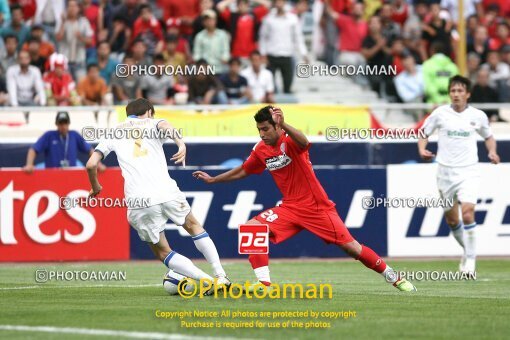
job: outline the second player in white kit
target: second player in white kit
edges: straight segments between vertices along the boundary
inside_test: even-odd
[[[480,175],[477,168],[478,162],[477,135],[481,136],[484,140],[488,152],[488,156],[492,163],[499,164],[499,157],[496,152],[496,143],[489,125],[489,120],[484,112],[467,104],[470,94],[470,81],[462,76],[455,76],[450,79],[449,93],[452,104],[437,107],[425,121],[422,128],[426,136],[430,136],[437,128],[438,132],[438,148],[436,160],[438,164],[437,184],[441,197],[446,200],[452,200],[456,203],[452,206],[444,207],[446,220],[455,238],[464,249],[464,253],[460,265],[460,272],[475,272],[476,260],[476,245],[474,212],[477,201]],[[418,146],[420,156],[426,160],[431,160],[436,156],[426,149],[428,139],[419,139]],[[459,202],[461,213],[459,217]]]
[[[101,140],[87,163],[87,169],[92,187],[90,197],[98,195],[102,188],[98,181],[96,168],[100,160],[106,158],[111,152],[115,152],[124,178],[125,199],[129,204],[130,200],[138,202],[142,199],[150,201],[149,206],[128,208],[127,216],[128,220],[143,241],[147,242],[154,253],[168,268],[196,280],[205,279],[213,280],[210,276],[194,265],[190,259],[172,250],[167,242],[164,232],[168,219],[172,220],[176,225],[181,226],[190,234],[197,248],[212,266],[214,274],[218,279],[217,283],[228,286],[230,283],[221,264],[217,249],[208,234],[194,217],[185,197],[169,174],[163,148],[163,144],[170,135],[180,150],[170,158],[177,163],[185,164],[186,149],[184,143],[173,127],[163,119],[154,119],[154,108],[148,100],[140,98],[129,103],[126,108],[128,119],[115,128],[116,132]]]

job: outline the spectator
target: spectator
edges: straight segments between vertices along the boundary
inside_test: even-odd
[[[101,40],[99,37],[99,33],[103,30],[103,15],[102,8],[97,5],[90,0],[82,0],[82,9],[84,17],[88,20],[91,28],[93,32],[92,40],[89,46],[92,50],[96,47],[97,42]]]
[[[240,75],[241,63],[240,59],[235,57],[229,60],[229,72],[223,75],[219,78],[223,86],[225,92],[228,99],[228,104],[245,104],[250,102],[251,96],[248,86],[247,80],[244,76]]]
[[[480,65],[481,65],[481,59],[480,57],[477,53],[473,52],[469,52],[467,57],[467,61],[468,77],[470,79],[471,83],[475,83]]]
[[[500,50],[501,58],[501,60],[509,65],[510,65],[510,44],[506,44],[508,45],[504,45]]]
[[[489,51],[487,58],[487,63],[483,64],[480,68],[488,70],[489,74],[489,85],[494,88],[498,91],[500,101],[505,102],[508,97],[509,88],[508,83],[510,79],[510,66],[504,62],[500,61],[500,56],[498,51]]]
[[[199,16],[200,12],[200,5],[199,0],[189,0],[185,1],[179,0],[158,0],[158,4],[164,10],[163,17],[166,22],[169,19],[179,19],[180,23],[180,33],[187,37],[191,36],[193,30],[192,25],[194,20]]]
[[[78,0],[69,0],[67,4],[67,13],[60,28],[60,29],[56,35],[56,38],[59,43],[59,53],[64,54],[69,60],[69,69],[71,74],[75,80],[81,79],[84,73],[86,57],[86,46],[92,42],[93,32],[87,19],[81,15]]]
[[[5,78],[7,70],[10,66],[16,65],[18,60],[17,47],[18,43],[16,35],[9,35],[4,38],[5,50],[3,51],[0,50],[0,78],[4,78],[3,79],[5,83]]]
[[[274,75],[277,70],[280,70],[283,80],[283,93],[290,93],[292,85],[294,73],[294,63],[293,56],[298,52],[304,59],[308,63],[307,54],[307,50],[299,21],[296,15],[285,10],[287,4],[287,0],[274,0],[274,9],[263,19],[259,34],[259,46],[261,54],[267,56],[269,69]]]
[[[140,6],[140,14],[139,18],[135,21],[134,25],[133,32],[131,39],[140,39],[144,41],[147,47],[147,53],[152,54],[161,53],[163,49],[163,38],[162,29],[160,24],[158,20],[154,17],[151,9],[148,4],[144,4]]]
[[[392,21],[398,24],[402,27],[403,27],[405,23],[408,19],[410,10],[409,11],[409,6],[406,2],[405,0],[395,0],[391,3],[392,7],[392,12],[391,17]]]
[[[43,79],[46,91],[48,105],[53,106],[64,106],[79,105],[80,100],[76,91],[76,85],[67,69],[67,58],[63,55],[59,54],[55,54],[50,57],[50,70],[44,74]]]
[[[28,47],[27,52],[29,53],[30,57],[30,64],[37,67],[40,70],[41,74],[44,74],[46,65],[46,58],[42,57],[40,54],[40,43],[38,39],[32,37],[27,40],[28,45],[26,46]]]
[[[123,105],[127,104],[130,100],[142,97],[141,88],[140,89],[141,81],[140,77],[136,74],[128,73],[127,77],[118,77],[115,73],[112,80],[112,90],[114,97],[114,101],[116,105]],[[135,64],[135,62],[131,54],[126,54],[122,62],[130,67]]]
[[[175,68],[184,68],[186,64],[186,56],[182,53],[177,51],[178,39],[177,35],[171,35],[166,38],[165,42],[166,42],[165,50],[163,53],[164,58],[167,65],[171,65]],[[178,74],[174,74],[174,80],[176,81],[179,76]]]
[[[486,10],[492,6],[496,6],[498,11],[496,13],[501,17],[510,17],[510,3],[506,0],[483,0],[483,5]]]
[[[468,46],[473,43],[475,33],[477,28],[481,25],[477,16],[476,15],[472,15],[467,19],[466,28],[466,34],[467,42]]]
[[[169,18],[166,23],[167,30],[166,31],[167,36],[177,36],[177,42],[176,51],[185,55],[187,63],[192,63],[192,58],[190,50],[190,45],[187,39],[181,34],[179,29],[180,25],[180,19],[175,19]]]
[[[448,11],[452,17],[453,21],[456,23],[458,22],[459,18],[466,19],[470,16],[478,14],[483,13],[483,8],[480,0],[464,0],[463,4],[464,12],[463,14],[459,15],[458,4],[458,0],[441,0],[440,6]]]
[[[29,27],[24,24],[22,8],[18,5],[12,5],[11,8],[11,22],[2,28],[0,28],[0,35],[4,38],[10,35],[16,35],[18,43],[17,47],[18,51],[29,36],[30,32]]]
[[[484,15],[480,20],[480,23],[486,27],[487,27],[489,35],[489,37],[493,38],[496,37],[497,28],[497,24],[498,24],[500,19],[498,15],[499,9],[498,5],[494,4],[493,4],[489,6],[485,12]]]
[[[203,22],[205,29],[198,33],[193,44],[193,56],[194,60],[205,59],[209,65],[214,66],[216,74],[225,72],[227,68],[226,65],[230,57],[230,37],[226,31],[216,28],[217,19],[216,14],[213,10],[209,10],[202,13]]]
[[[423,63],[423,71],[426,99],[427,103],[441,104],[449,102],[448,87],[449,79],[453,76],[458,74],[458,69],[454,62],[445,54],[445,46],[440,42],[435,42],[432,46],[432,57]]]
[[[491,38],[488,43],[490,49],[493,50],[498,50],[503,46],[507,44],[510,44],[510,28],[507,22],[503,21],[497,24],[496,38]]]
[[[391,43],[393,39],[398,38],[401,34],[401,28],[398,24],[393,21],[393,10],[392,6],[390,2],[384,2],[380,9],[379,15],[381,19],[382,30],[382,34],[387,40],[387,41]]]
[[[113,26],[109,33],[108,38],[108,42],[111,48],[111,53],[113,58],[119,61],[121,60],[124,53],[128,49],[131,38],[131,29],[127,25],[127,20],[122,17],[117,16],[113,18]]]
[[[247,79],[249,89],[252,97],[252,101],[256,103],[274,103],[274,85],[273,74],[263,66],[262,57],[259,51],[255,51],[251,53],[250,60],[251,65],[240,73]]]
[[[369,19],[369,32],[362,43],[362,49],[361,51],[368,64],[371,68],[375,67],[378,68],[385,67],[391,63],[391,56],[390,58],[391,51],[387,46],[388,40],[382,34],[381,19],[375,15]],[[382,97],[386,97],[386,88],[389,82],[393,81],[389,78],[381,75],[372,75],[368,78],[372,89],[375,91]]]
[[[54,45],[50,42],[43,40],[44,32],[45,34],[44,29],[42,25],[34,25],[31,29],[31,37],[38,40],[39,42],[39,55],[44,58],[46,59],[55,52],[55,50]],[[28,50],[28,44],[26,41],[22,48],[25,50]]]
[[[199,72],[189,78],[188,87],[188,101],[191,103],[207,105],[212,104],[226,104],[227,100],[225,94],[222,92],[221,83],[212,75]],[[196,61],[197,69],[201,68],[203,69],[207,68],[207,62],[203,59]]]
[[[269,2],[263,1],[253,1],[257,5],[252,9],[250,9],[250,1],[246,0],[237,0],[237,7],[237,12],[232,12],[230,8],[236,1],[236,0],[224,0],[218,3],[217,8],[220,13],[220,17],[225,21],[232,39],[231,38],[232,45],[231,46],[232,56],[245,59],[247,61],[251,53],[257,49],[258,33],[262,19],[268,12]]]
[[[364,7],[363,3],[357,2],[352,6],[352,9],[350,15],[341,14],[334,12],[331,8],[328,12],[331,17],[335,20],[339,30],[338,39],[338,50],[340,51],[339,64],[344,65],[354,65],[356,66],[365,64],[365,59],[361,53],[362,43],[363,39],[368,35],[368,24],[363,18]]]
[[[89,64],[87,67],[87,74],[78,84],[77,91],[81,99],[82,105],[109,105],[107,98],[108,88],[105,81],[101,77],[99,72],[99,68],[97,64]]]
[[[476,84],[472,88],[470,101],[473,103],[499,103],[498,93],[495,88],[491,87],[489,84],[489,72],[487,68],[483,68],[478,71]],[[485,110],[485,112],[489,118],[491,122],[499,121],[498,110]]]
[[[422,26],[422,41],[421,56],[422,60],[427,60],[431,54],[430,47],[436,42],[440,43],[445,47],[444,54],[449,56],[451,52],[451,44],[450,39],[452,27],[452,23],[446,20],[441,17],[441,9],[439,4],[433,3],[430,7],[430,17]]]
[[[137,39],[133,42],[132,49],[132,55],[135,62],[135,64],[142,65],[151,65],[152,63],[152,59],[147,53],[147,48],[145,42],[141,39]]]
[[[110,46],[107,41],[100,41],[97,46],[97,59],[93,59],[88,61],[88,63],[98,64],[100,71],[101,76],[105,81],[108,86],[116,70],[117,63],[114,59],[110,57]]]
[[[215,7],[215,4],[213,0],[200,0],[200,8],[199,13],[203,13],[206,11],[210,10],[214,11],[218,19],[217,24],[217,28],[224,29],[225,25],[218,11]],[[192,25],[192,33],[190,41],[193,42],[197,34],[205,28],[203,24],[203,18],[201,14],[193,20]]]
[[[36,0],[36,9],[34,19],[34,23],[38,25],[42,25],[44,31],[48,36],[49,39],[54,43],[56,43],[56,34],[60,29],[63,23],[63,19],[65,12],[66,5],[64,0]]]
[[[114,8],[113,13],[113,17],[123,17],[126,21],[127,27],[133,27],[135,22],[140,15],[140,11],[138,3],[138,0],[123,0],[123,3]]]
[[[78,132],[69,129],[70,121],[69,113],[62,111],[57,113],[56,122],[57,130],[48,131],[41,136],[28,150],[26,164],[22,169],[27,173],[32,173],[34,170],[34,163],[35,159],[38,154],[44,154],[45,160],[45,168],[63,168],[74,167],[78,165],[78,152],[86,153],[89,157],[93,153],[93,149]],[[98,170],[105,171],[105,166],[101,163]]]
[[[421,65],[417,65],[412,54],[408,53],[404,55],[402,60],[404,69],[401,73],[394,78],[395,87],[400,98],[404,103],[419,103],[423,102],[424,90],[424,83],[422,69]]]
[[[402,34],[406,47],[413,55],[417,63],[420,64],[422,63],[421,51],[422,29],[422,25],[429,12],[429,5],[427,0],[415,0],[413,3],[414,10],[408,19],[405,23]]]
[[[475,32],[472,43],[467,45],[467,49],[468,53],[476,53],[479,57],[482,63],[486,63],[487,54],[489,47],[489,40],[487,28],[484,26],[478,26],[475,30]]]
[[[398,37],[392,40],[390,54],[391,52],[391,62],[392,66],[396,69],[396,73],[397,75],[401,73],[404,69],[403,63],[402,58],[403,60],[403,54],[408,52],[405,48],[404,42],[402,38]]]
[[[6,81],[9,97],[10,105],[14,107],[21,106],[29,106],[46,105],[46,98],[41,73],[37,67],[30,65],[30,54],[26,51],[20,51],[18,57],[18,64],[8,68],[7,73],[7,81]]]
[[[165,60],[162,54],[157,54],[154,58],[154,64],[158,67],[156,75],[145,75],[141,80],[141,86],[143,97],[149,99],[153,104],[160,105],[165,105],[173,103],[172,98],[173,94],[172,89],[173,82],[172,77],[165,75],[164,70]]]

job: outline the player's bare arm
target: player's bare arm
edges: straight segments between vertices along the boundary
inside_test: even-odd
[[[428,144],[428,138],[424,138],[420,137],[418,141],[418,151],[421,158],[426,161],[431,161],[435,156],[435,154],[428,150],[426,148]]]
[[[308,146],[309,142],[306,136],[302,132],[295,128],[285,122],[283,113],[280,108],[275,107],[270,110],[272,115],[273,121],[283,129],[292,139],[299,147],[304,148]]]
[[[488,152],[488,157],[493,164],[497,164],[500,162],[500,158],[496,150],[497,148],[496,141],[493,136],[488,137],[490,138],[485,139],[485,145]]]
[[[208,184],[227,182],[243,179],[249,175],[242,167],[243,166],[239,166],[235,168],[219,175],[214,177],[211,176],[205,172],[201,171],[195,171],[193,174],[194,177],[203,181]]]
[[[102,158],[102,154],[99,152],[93,152],[93,153],[87,162],[86,167],[89,179],[91,185],[91,189],[89,193],[89,197],[94,197],[98,195],[102,189],[102,187],[99,182],[97,174],[97,170]]]
[[[174,136],[173,140],[178,147],[178,152],[174,154],[171,158],[171,160],[175,162],[175,164],[182,164],[185,168],[186,147],[184,142],[179,136],[179,135],[176,130],[171,124],[166,121],[162,121],[157,124],[158,129],[166,131],[170,131],[172,132],[172,136]]]

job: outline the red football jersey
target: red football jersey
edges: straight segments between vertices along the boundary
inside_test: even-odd
[[[330,200],[320,183],[316,177],[311,164],[308,151],[310,144],[305,148],[300,148],[288,135],[283,133],[275,146],[266,145],[261,141],[255,145],[250,155],[242,166],[245,171],[250,174],[260,174],[267,168],[270,172],[278,187],[283,196],[282,205],[294,205],[302,208],[306,208],[316,210],[333,208],[336,205]]]

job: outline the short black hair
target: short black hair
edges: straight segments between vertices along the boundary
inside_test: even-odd
[[[29,36],[29,37],[26,41],[27,44],[29,44],[33,42],[39,43],[39,44],[41,43],[40,40],[35,37],[31,36]]]
[[[149,4],[142,4],[139,6],[139,10],[140,14],[143,10],[147,9],[152,12],[152,10]]]
[[[254,118],[257,123],[261,123],[267,121],[275,128],[276,124],[273,119],[270,110],[273,109],[273,106],[269,105],[260,109],[254,116]]]
[[[164,62],[165,60],[164,56],[162,55],[164,54],[159,53],[155,55],[153,59],[153,61],[160,61]]]
[[[451,77],[449,81],[448,87],[448,91],[450,91],[451,87],[456,84],[460,84],[463,85],[468,93],[471,93],[471,82],[468,78],[458,75],[454,75],[456,76]]]
[[[208,64],[208,62],[203,58],[200,59],[194,63],[198,66],[207,66]]]
[[[110,45],[108,41],[106,40],[100,40],[98,43],[97,41],[96,48],[100,48],[98,47],[103,44],[107,44],[109,48],[110,46]]]
[[[21,10],[22,12],[23,8],[18,4],[14,4],[10,6],[10,9],[11,13],[17,10]]]
[[[8,34],[6,35],[5,35],[3,39],[5,43],[6,41],[7,43],[7,40],[11,39],[15,39],[17,43],[19,41],[18,37],[16,35],[12,34]]]
[[[257,50],[253,50],[250,54],[250,58],[254,56],[261,56],[261,53]]]
[[[442,53],[440,54],[447,54],[447,48],[445,44],[443,42],[439,41],[436,41],[431,44],[431,49],[430,47],[432,54]]]
[[[99,65],[96,63],[88,63],[86,67],[87,73],[93,68],[95,68],[99,69]]]
[[[153,105],[148,99],[144,98],[138,98],[128,103],[126,107],[126,115],[128,116],[132,115],[139,116],[144,115],[149,109],[151,112],[153,116],[155,113],[154,107]]]
[[[228,62],[228,65],[233,65],[231,64],[238,63],[236,64],[240,65],[242,64],[240,58],[236,57],[232,57]]]

